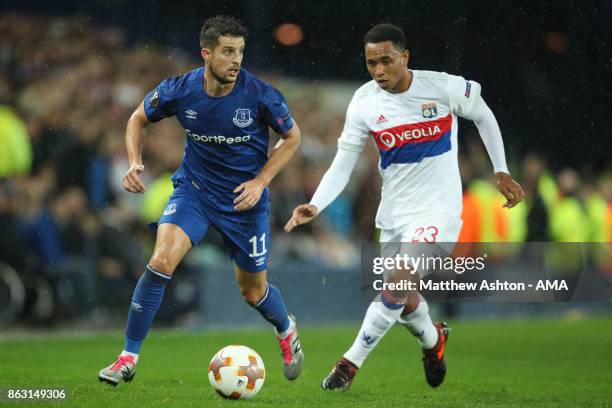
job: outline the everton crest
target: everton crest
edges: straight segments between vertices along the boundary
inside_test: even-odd
[[[247,127],[248,126],[253,122],[253,118],[252,118],[250,109],[240,108],[235,110],[235,114],[233,118],[233,123],[237,126],[241,128]]]
[[[163,215],[171,215],[175,213],[176,213],[176,209],[177,205],[176,203],[170,203],[166,208],[163,213]]]

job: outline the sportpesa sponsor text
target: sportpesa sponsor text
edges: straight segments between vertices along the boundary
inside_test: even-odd
[[[200,142],[208,143],[225,144],[229,144],[240,143],[249,141],[251,137],[250,135],[234,136],[230,137],[221,135],[199,135],[193,132],[186,128],[186,134],[194,140]]]

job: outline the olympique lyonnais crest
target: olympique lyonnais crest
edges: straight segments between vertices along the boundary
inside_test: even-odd
[[[235,114],[233,118],[233,123],[237,126],[241,128],[247,127],[248,126],[253,122],[253,118],[251,117],[251,113],[250,109],[238,108],[240,109],[236,109]]]
[[[423,117],[428,119],[432,118],[437,117],[438,113],[437,112],[437,107],[436,103],[425,103],[427,104],[422,104],[422,115]]]

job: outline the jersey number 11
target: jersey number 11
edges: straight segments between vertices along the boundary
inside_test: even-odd
[[[258,249],[257,240],[258,242],[257,236],[253,236],[249,241],[252,245],[252,252],[248,255],[251,257],[256,257],[261,256],[267,253],[266,245],[265,243],[265,239],[266,233],[263,233],[259,240],[261,243],[262,251],[258,253]]]

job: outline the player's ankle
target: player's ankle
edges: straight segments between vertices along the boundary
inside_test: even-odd
[[[120,355],[121,356],[131,356],[133,359],[134,364],[136,364],[138,362],[139,354],[130,352],[125,350],[123,350]]]
[[[340,362],[353,368],[355,371],[359,369],[359,366],[358,366],[354,363],[345,357],[342,357],[340,361]]]
[[[293,332],[295,327],[295,323],[290,320],[290,323],[286,330],[285,330],[281,332],[277,332],[277,336],[281,339],[285,339]]]

